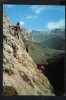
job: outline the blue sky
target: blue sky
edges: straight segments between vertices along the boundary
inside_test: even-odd
[[[56,28],[65,28],[65,6],[59,6],[55,5],[57,6],[47,5],[9,5],[5,4],[4,6],[3,4],[3,9],[6,13],[10,19],[13,23],[14,25],[18,22],[20,22],[21,29],[22,28],[27,28],[27,29],[29,32],[33,30],[42,31],[48,31],[52,30]]]

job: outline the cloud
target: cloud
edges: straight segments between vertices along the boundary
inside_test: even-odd
[[[25,22],[21,21],[20,20],[20,25],[25,25]]]
[[[5,4],[4,6],[10,8],[14,7],[16,5],[11,5],[7,4],[9,5]]]
[[[46,6],[46,5],[32,5],[31,8],[36,14],[40,14],[43,10],[60,10],[60,8],[64,8],[60,6],[50,6],[50,5],[48,5]],[[61,10],[62,10],[62,9]]]
[[[38,17],[36,16],[34,16],[30,15],[25,18],[27,19],[33,19]]]
[[[32,15],[26,17],[27,19],[31,19],[32,17]]]
[[[39,14],[47,7],[43,5],[34,5],[32,7],[31,5],[31,9],[37,14]]]
[[[47,28],[50,29],[60,28],[65,26],[65,19],[60,19],[59,21],[51,22],[50,21],[47,25]]]

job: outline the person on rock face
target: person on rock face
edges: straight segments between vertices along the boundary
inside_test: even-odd
[[[17,36],[19,40],[19,35],[20,27],[20,23],[18,22],[15,26],[11,26],[14,28],[14,35],[18,35]]]
[[[28,46],[26,44],[26,50],[28,54]]]
[[[40,70],[44,70],[45,68],[42,64],[40,67]]]

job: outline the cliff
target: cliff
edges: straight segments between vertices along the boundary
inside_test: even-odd
[[[14,36],[14,32],[10,26],[12,26],[13,25],[11,21],[9,19],[5,13],[4,11],[3,13],[3,95],[43,95],[54,96],[53,89],[53,88],[46,77],[38,70],[36,65],[30,56],[26,51],[24,43],[20,36],[19,35],[19,39],[18,40],[17,36]]]

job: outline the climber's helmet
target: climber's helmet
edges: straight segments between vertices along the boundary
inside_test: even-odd
[[[18,21],[17,25],[21,24],[19,23]]]

